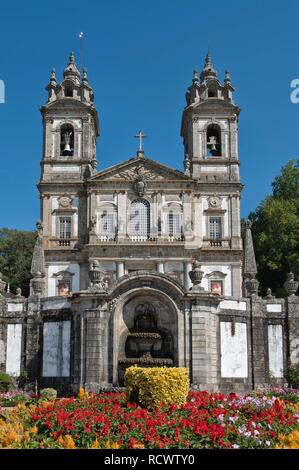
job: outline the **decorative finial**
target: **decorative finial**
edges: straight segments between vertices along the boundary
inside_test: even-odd
[[[291,272],[287,275],[287,279],[285,283],[284,284],[284,288],[287,292],[289,296],[295,296],[296,293],[298,289],[299,283],[299,282],[295,280],[295,277],[293,273]]]
[[[217,76],[217,71],[214,69],[211,56],[209,52],[208,52],[205,58],[205,64],[200,76],[200,80],[203,81],[207,78],[216,78]]]
[[[39,236],[42,236],[43,230],[43,225],[41,220],[39,220],[36,224],[37,231]]]
[[[266,299],[269,299],[270,300],[274,298],[273,294],[272,296],[272,292],[271,288],[268,288],[266,294]]]
[[[17,297],[21,297],[22,295],[22,289],[21,288],[17,288],[16,291],[16,293]]]
[[[210,53],[208,52],[205,59],[205,65],[210,68],[214,66],[212,66],[212,61]]]
[[[54,66],[51,71],[51,76],[50,80],[51,84],[56,84],[56,72]]]
[[[225,78],[224,83],[229,83],[231,82],[229,69],[228,66],[225,72]]]
[[[75,59],[74,52],[71,52],[69,58],[69,62],[70,64],[74,64],[75,63]]]
[[[2,277],[3,275],[0,271],[0,298],[1,296],[1,292],[4,292],[5,291],[6,283],[6,282],[2,280]]]
[[[83,69],[83,77],[82,81],[86,82],[87,84],[88,82],[87,68],[85,66]]]
[[[249,219],[247,219],[244,224],[246,230],[251,230],[252,228],[252,221]]]
[[[194,69],[193,76],[193,83],[196,82],[200,81],[199,80],[198,77],[198,73],[197,69]]]

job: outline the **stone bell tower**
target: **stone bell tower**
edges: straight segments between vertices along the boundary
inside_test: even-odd
[[[87,234],[87,192],[84,184],[86,180],[96,172],[96,141],[99,134],[99,128],[98,115],[93,103],[94,97],[93,91],[89,83],[86,68],[81,75],[77,67],[73,53],[71,52],[68,64],[63,72],[63,78],[61,82],[57,82],[55,70],[52,70],[50,81],[46,88],[48,95],[47,102],[42,106],[41,111],[43,122],[43,153],[41,163],[41,177],[38,187],[40,192],[41,204],[42,241],[45,252],[45,275],[48,280],[46,287],[46,295],[57,295],[60,291],[58,287],[66,277],[73,290],[78,290],[80,285],[79,278],[79,265],[76,253],[85,242]]]
[[[99,134],[99,125],[97,112],[93,104],[94,97],[92,88],[90,87],[86,69],[84,69],[82,79],[75,62],[74,54],[70,53],[69,62],[63,73],[63,80],[57,84],[55,69],[52,69],[50,81],[46,88],[48,92],[48,101],[41,109],[43,119],[44,135],[41,182],[52,181],[82,180],[93,173],[97,165],[96,156],[96,140]]]
[[[200,75],[194,70],[193,81],[186,94],[187,105],[183,112],[181,132],[184,145],[184,158],[185,174],[192,177],[197,183],[196,197],[198,197],[200,209],[198,215],[201,221],[202,246],[201,257],[203,264],[207,263],[206,270],[209,277],[209,265],[213,262],[218,263],[216,272],[210,276],[217,278],[226,288],[221,290],[223,295],[240,297],[242,288],[242,245],[240,219],[240,194],[243,187],[240,181],[238,150],[238,119],[240,110],[233,101],[234,88],[231,82],[229,71],[226,70],[223,84],[219,79],[209,54],[206,57],[204,67]]]
[[[186,95],[187,105],[183,114],[181,133],[184,141],[184,159],[185,171],[197,180],[205,181],[216,176],[229,181],[239,181],[238,140],[238,117],[241,110],[233,103],[233,95],[234,89],[231,83],[228,70],[226,70],[224,83],[222,84],[217,77],[217,73],[213,66],[209,53],[205,60],[205,64],[199,78],[195,69],[192,84],[188,89]]]

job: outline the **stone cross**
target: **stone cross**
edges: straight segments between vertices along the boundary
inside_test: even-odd
[[[138,134],[134,135],[134,137],[139,139],[139,151],[143,151],[143,138],[147,138],[147,135],[143,134],[141,129]]]

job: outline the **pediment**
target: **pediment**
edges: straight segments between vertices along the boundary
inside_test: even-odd
[[[134,158],[99,172],[90,179],[90,181],[96,181],[101,180],[110,181],[134,181],[140,179],[148,181],[189,181],[192,179],[181,172],[159,163],[145,157],[142,158]]]

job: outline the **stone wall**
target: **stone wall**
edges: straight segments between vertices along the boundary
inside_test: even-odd
[[[128,333],[132,328],[132,315],[141,302],[152,302],[159,317],[159,327],[170,330],[173,337],[175,365],[189,367],[191,382],[196,389],[242,392],[274,382],[282,385],[285,381],[284,376],[288,363],[299,364],[299,298],[293,295],[285,299],[275,299],[270,295],[263,299],[255,295],[248,298],[236,299],[230,298],[222,299],[205,291],[185,293],[176,281],[162,274],[139,273],[126,276],[109,292],[83,291],[67,298],[45,298],[31,297],[27,300],[11,296],[0,299],[0,367],[16,375],[27,373],[29,382],[38,384],[40,388],[48,386],[56,388],[60,394],[76,392],[81,385],[96,391],[101,386],[118,385],[118,359]]]

